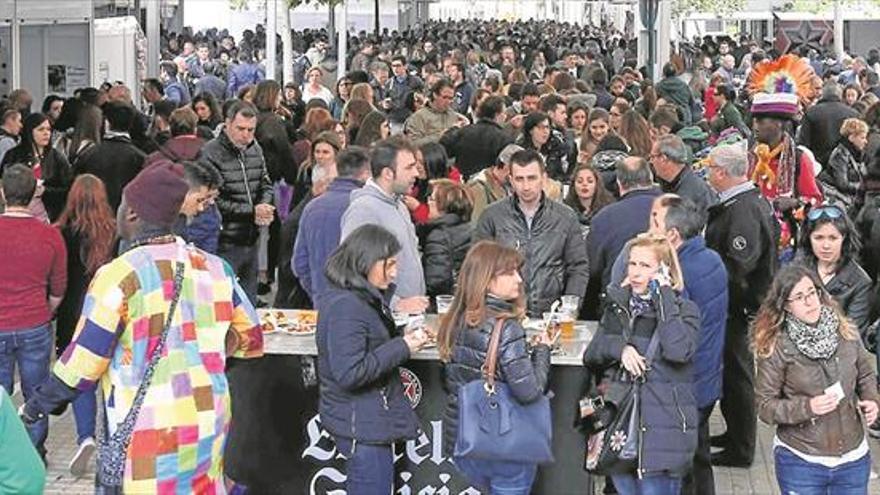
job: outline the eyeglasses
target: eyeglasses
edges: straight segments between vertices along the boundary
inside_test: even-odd
[[[807,216],[808,220],[812,222],[819,220],[821,218],[826,217],[830,219],[836,219],[841,218],[844,214],[843,210],[835,205],[828,205],[816,207],[810,210]]]
[[[800,293],[788,299],[788,302],[794,303],[804,304],[807,300],[814,299],[818,300],[818,290],[814,287],[805,293]]]

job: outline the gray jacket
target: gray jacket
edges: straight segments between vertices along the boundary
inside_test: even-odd
[[[349,234],[362,225],[369,224],[380,225],[393,233],[403,248],[398,256],[398,272],[395,295],[401,298],[425,295],[426,290],[421,258],[418,249],[418,239],[408,210],[405,205],[399,198],[387,195],[371,178],[364,187],[351,193],[351,202],[341,219],[341,240],[345,239]]]
[[[563,295],[573,295],[583,298],[589,278],[589,268],[586,244],[582,236],[577,216],[573,210],[564,204],[544,198],[529,226],[515,196],[510,196],[489,206],[479,219],[474,236],[474,243],[487,239],[494,240],[506,246],[515,248],[525,257],[525,263],[521,271],[524,282],[529,315],[538,316],[548,310],[554,301]]]

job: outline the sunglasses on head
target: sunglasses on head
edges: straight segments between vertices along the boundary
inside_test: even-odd
[[[821,218],[826,217],[830,219],[837,219],[844,216],[844,212],[838,206],[832,205],[825,206],[816,207],[810,210],[807,216],[808,220],[813,221],[819,220]]]

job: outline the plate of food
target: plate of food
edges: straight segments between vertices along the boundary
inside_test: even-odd
[[[284,330],[295,335],[312,335],[316,333],[317,319],[318,315],[317,311],[311,310],[299,310],[292,312],[289,319],[290,323]]]
[[[264,334],[269,334],[277,332],[278,330],[277,320],[275,318],[273,314],[266,312],[261,312],[260,315],[260,322],[262,330]]]

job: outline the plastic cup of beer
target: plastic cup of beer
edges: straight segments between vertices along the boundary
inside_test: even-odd
[[[447,314],[452,304],[453,300],[453,295],[436,295],[436,301],[437,313],[441,316]]]
[[[566,339],[574,339],[574,327],[575,317],[571,313],[565,312],[558,315],[558,320],[561,333],[561,338]]]

